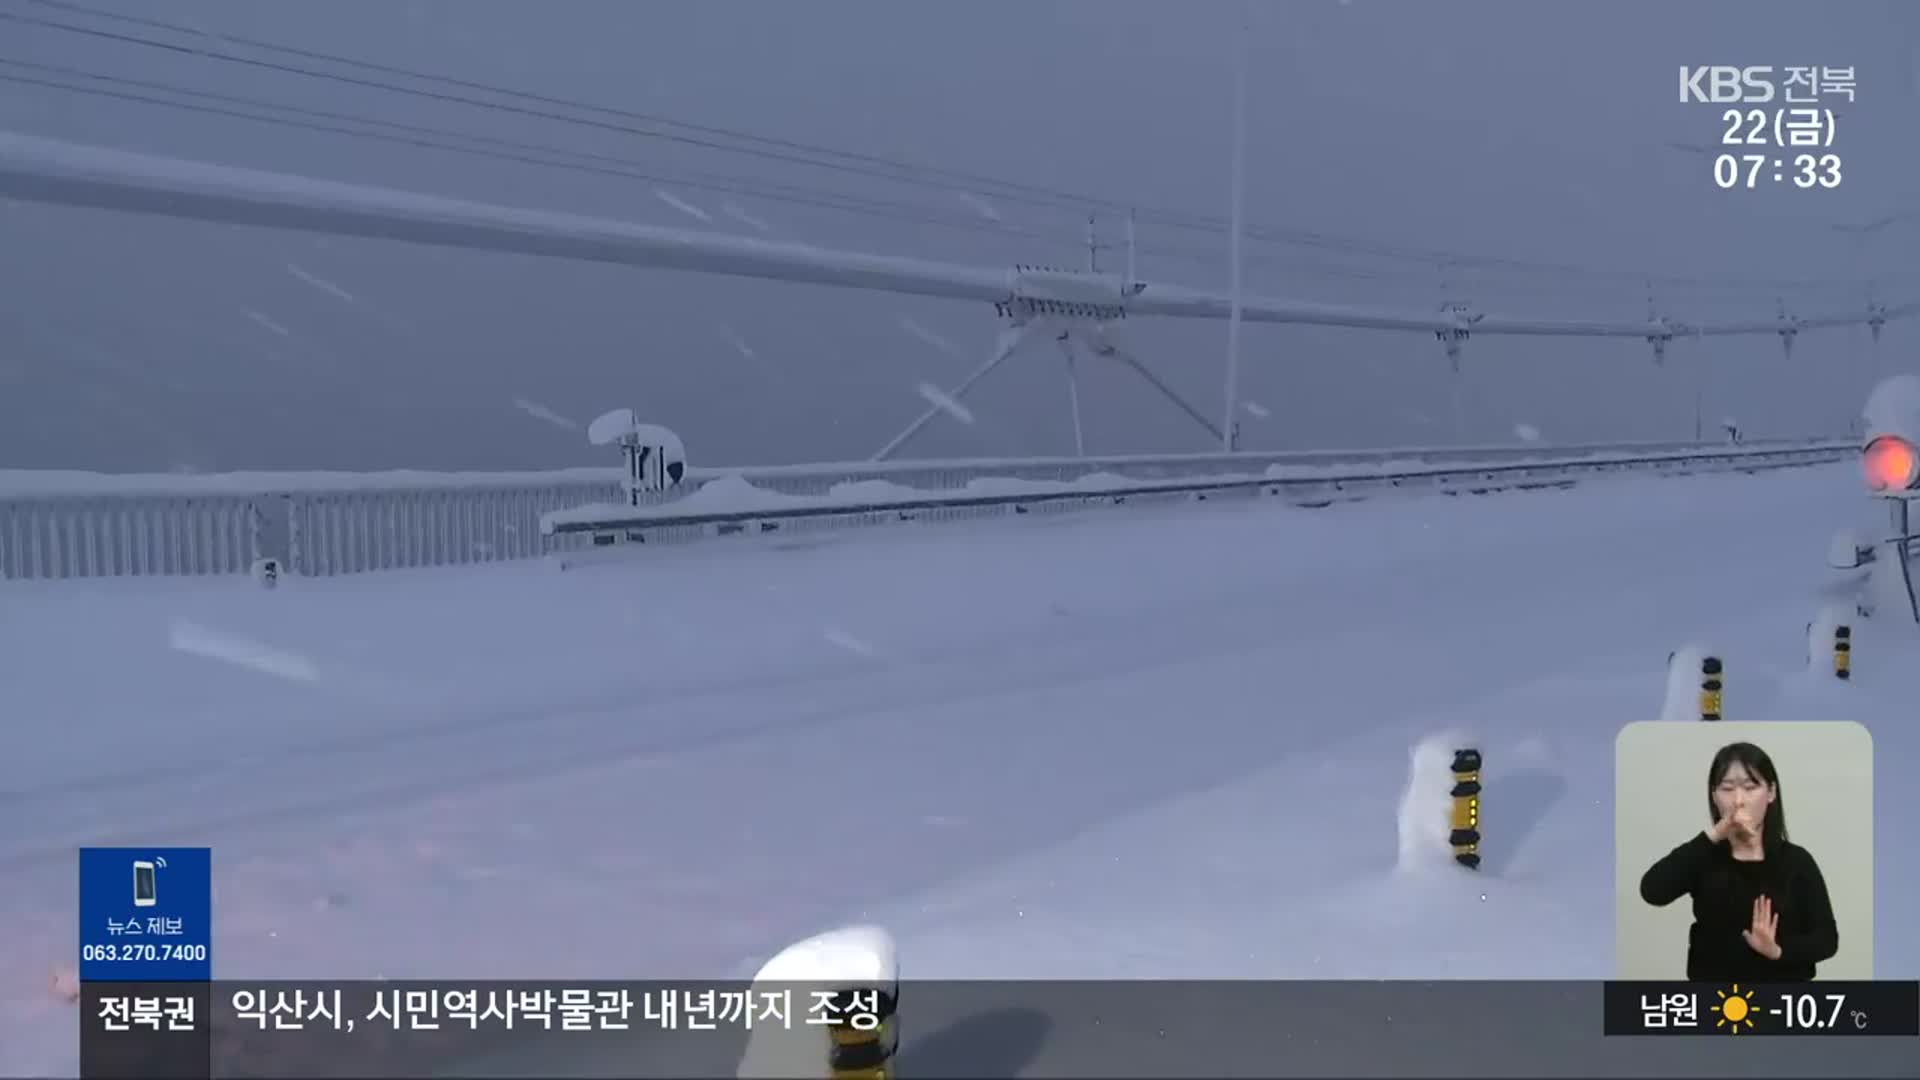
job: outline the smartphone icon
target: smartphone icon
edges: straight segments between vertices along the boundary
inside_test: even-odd
[[[156,864],[152,861],[136,860],[133,864],[133,886],[134,896],[133,903],[135,907],[151,907],[157,904]]]

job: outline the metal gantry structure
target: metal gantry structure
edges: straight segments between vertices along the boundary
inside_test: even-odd
[[[1432,334],[1453,363],[1474,335],[1639,339],[1660,359],[1676,339],[1773,334],[1789,352],[1801,331],[1866,325],[1877,339],[1884,324],[1920,313],[1920,300],[1890,306],[1870,299],[1859,309],[1797,316],[1782,303],[1772,318],[1687,323],[1652,310],[1644,321],[1533,318],[1484,311],[1454,299],[1433,310],[1333,304],[1294,298],[1229,294],[1143,280],[1136,274],[1130,232],[1125,273],[1023,266],[996,268],[841,250],[497,205],[95,147],[30,135],[0,132],[0,195],[18,200],[331,235],[376,238],[431,245],[959,300],[993,306],[1006,328],[993,355],[950,393],[960,398],[1027,343],[1051,335],[1067,358],[1077,444],[1081,449],[1075,350],[1118,361],[1142,376],[1217,441],[1232,446],[1233,415],[1214,421],[1175,393],[1122,345],[1118,326],[1127,319],[1156,318],[1335,327]],[[941,411],[934,405],[874,456],[888,457]],[[1234,400],[1233,366],[1230,362],[1225,398]]]

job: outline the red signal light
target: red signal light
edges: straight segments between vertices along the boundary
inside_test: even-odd
[[[1920,485],[1920,454],[1912,443],[1898,436],[1886,435],[1875,438],[1868,443],[1863,453],[1863,464],[1869,489],[1882,492],[1905,490]]]

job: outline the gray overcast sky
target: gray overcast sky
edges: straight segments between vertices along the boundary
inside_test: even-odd
[[[1896,3],[1273,0],[1256,4],[1251,26],[1247,220],[1340,237],[1352,245],[1249,242],[1249,290],[1339,301],[1430,307],[1453,294],[1499,312],[1642,317],[1650,272],[1663,305],[1682,318],[1860,306],[1868,272],[1888,301],[1920,295],[1920,222],[1892,226],[1861,246],[1829,227],[1919,208],[1915,6]],[[920,383],[952,384],[985,355],[996,330],[992,312],[950,303],[205,225],[10,203],[0,217],[0,465],[110,469],[551,467],[603,458],[543,410],[577,421],[620,404],[681,430],[697,463],[863,458],[921,409]],[[1228,206],[1232,40],[1242,5],[1201,0],[790,0],[284,0],[79,0],[86,6],[701,124],[975,173],[1158,209],[1223,217]],[[1084,215],[430,100],[0,18],[0,74],[103,88],[57,68],[618,157],[661,182],[550,169],[0,80],[0,126],[97,144],[518,205],[977,263],[1084,263]],[[1506,442],[1522,424],[1555,441],[1690,435],[1693,379],[1705,359],[1709,424],[1730,413],[1761,434],[1844,430],[1878,369],[1910,368],[1920,330],[1897,325],[1873,351],[1863,331],[1804,335],[1789,362],[1770,338],[1678,345],[1664,371],[1638,343],[1480,340],[1469,344],[1457,413],[1466,439]],[[1437,343],[1418,335],[1260,327],[1245,336],[1245,446],[1451,442],[1456,388]],[[1680,64],[1853,66],[1858,101],[1840,104],[1838,190],[1717,191],[1708,159],[1667,145],[1717,143],[1723,106],[1677,102]],[[971,427],[943,417],[908,449],[912,455],[1036,454],[1070,450],[1064,375],[1055,356],[1039,352],[982,387]],[[1122,370],[1087,370],[1088,435],[1093,452],[1205,449],[1202,433]],[[1138,353],[1205,411],[1219,411],[1225,325],[1140,322],[1127,332]],[[1142,224],[1142,275],[1196,286],[1226,283],[1226,236]],[[375,78],[388,78],[20,0],[0,0],[0,13]],[[1610,276],[1504,265],[1440,269],[1435,249],[1615,272]],[[895,214],[854,213],[772,197],[797,190]],[[999,236],[994,218],[1043,236]]]

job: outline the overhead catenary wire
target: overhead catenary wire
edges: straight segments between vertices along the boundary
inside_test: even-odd
[[[1010,288],[1038,303],[1079,308],[1085,295],[1061,297],[1059,275],[1015,274],[999,267],[709,233],[479,202],[82,144],[23,133],[0,133],[0,192],[23,201],[132,212],[226,224],[293,228],[306,231],[737,277],[755,278],[1001,305],[1004,314]],[[1262,294],[1242,305],[1248,322],[1432,333],[1453,341],[1469,326],[1474,335],[1635,339],[1672,331],[1689,336],[1761,335],[1908,317],[1920,302],[1885,309],[1820,312],[1785,324],[1773,315],[1653,324],[1641,316],[1530,317],[1431,309],[1423,305],[1360,305]],[[1223,318],[1228,304],[1217,291],[1169,283],[1125,293],[1126,314],[1146,318],[1209,320]],[[1120,284],[1110,280],[1066,286],[1069,294],[1090,284],[1102,290]],[[1037,295],[1022,283],[1038,282]]]
[[[633,159],[329,110],[317,109],[26,60],[0,55],[0,69],[28,70],[36,75],[0,74],[0,81],[328,134],[390,143],[528,165],[763,199],[770,201],[1000,237],[1043,242],[1063,247],[1079,242],[1067,233],[1011,223],[983,221],[968,215],[948,215],[920,206],[767,181],[745,181],[709,174],[675,175],[646,171]],[[1320,278],[1380,282],[1424,280],[1418,270],[1386,271],[1333,264],[1296,256],[1283,257],[1248,253],[1247,264],[1288,270]],[[1206,265],[1217,262],[1216,253],[1204,248],[1167,245],[1142,245],[1141,255]],[[1553,288],[1502,288],[1501,292],[1559,295]],[[170,94],[197,99],[194,103],[168,100],[154,94]],[[339,125],[351,124],[387,130],[369,131]],[[87,86],[69,80],[83,80],[107,85]],[[280,117],[242,109],[287,113]],[[446,140],[473,142],[481,146],[457,145]]]
[[[864,163],[900,173],[941,180],[942,186],[1012,193],[1048,200],[1048,204],[1074,210],[1086,205],[1086,195],[982,174],[908,162],[884,156],[666,117],[659,114],[566,98],[387,64],[240,35],[209,31],[168,21],[113,12],[61,0],[29,0],[41,6],[149,28],[202,37],[257,49],[354,68],[614,117],[825,158]]]
[[[249,101],[242,98],[93,73],[73,72],[73,77],[177,93],[236,106],[287,110],[299,117],[265,115],[236,108],[170,100],[150,94],[27,75],[0,73],[0,81],[356,138],[380,141],[545,167],[740,195],[977,232],[1071,244],[1072,239],[1019,226],[945,217],[927,209],[857,197],[842,198],[785,185],[678,177],[642,171],[615,157],[547,147],[324,110]],[[0,67],[53,72],[59,69],[0,57]],[[457,145],[445,139],[460,139],[495,145],[499,149]],[[338,123],[357,123],[392,129],[388,131],[357,130]],[[586,159],[581,161],[558,160],[561,155]]]
[[[230,44],[531,102],[539,108],[354,76],[0,10],[0,19],[59,31],[361,87],[689,145],[714,151],[741,154],[951,192],[968,191],[1009,201],[1084,214],[1089,207],[1119,213],[1135,209],[1139,221],[1221,235],[1227,223],[1213,218],[1040,186],[752,133],[468,80],[237,35],[210,32],[165,20],[98,9],[64,0],[28,0],[42,7]],[[1833,288],[1831,282],[1674,276],[1414,248],[1294,228],[1249,224],[1244,235],[1250,240],[1386,259],[1431,263],[1444,260],[1485,270],[1499,269],[1534,275],[1545,273],[1643,284],[1649,277],[1665,285],[1726,291],[1792,291]],[[553,111],[556,107],[621,118],[619,122]],[[696,133],[691,135],[636,126],[641,123]]]
[[[785,185],[757,185],[654,174],[617,166],[627,159],[528,144],[322,110],[260,102],[238,97],[0,57],[0,65],[151,89],[260,108],[283,109],[301,116],[381,126],[416,134],[406,136],[356,130],[326,123],[244,112],[234,109],[167,100],[147,94],[79,85],[54,79],[0,73],[0,81],[337,135],[381,141],[524,164],[756,197],[778,202],[998,236],[1043,241],[1064,246],[1074,242],[1070,237],[1029,227],[942,216],[908,204],[889,204],[854,197],[836,198]],[[1324,277],[1377,281],[1411,276],[1329,265],[1311,265],[1292,258],[1286,265]],[[544,159],[531,153],[513,153],[442,143],[432,134],[559,155],[579,156],[613,163],[605,166]],[[1210,251],[1149,246],[1142,252],[1157,257],[1204,263],[1216,261]],[[1251,255],[1249,261],[1272,265],[1280,261]]]

